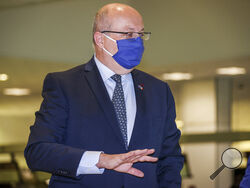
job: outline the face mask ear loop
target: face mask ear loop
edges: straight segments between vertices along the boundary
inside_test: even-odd
[[[113,56],[110,52],[103,47],[102,49],[108,54],[108,55]]]
[[[109,39],[116,43],[116,40],[115,40],[109,36],[103,33],[104,36]]]
[[[103,33],[104,36],[109,39],[116,43],[116,40],[115,40]],[[113,56],[108,50],[103,47],[102,49],[103,49],[108,55]]]

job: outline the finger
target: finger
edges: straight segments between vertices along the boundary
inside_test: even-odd
[[[131,152],[134,152],[135,156],[147,154],[148,153],[148,149],[145,149],[141,150],[135,150]]]
[[[137,150],[131,151],[135,153],[135,155],[133,156],[146,155],[150,155],[154,153],[155,151],[155,149],[145,149],[141,150]]]
[[[138,159],[140,160],[138,161],[143,162],[154,162],[158,161],[158,158],[156,157],[144,156]]]
[[[128,162],[134,163],[138,161],[138,159],[142,157],[143,156],[145,155],[138,155],[133,157],[132,157],[128,159]]]
[[[129,158],[128,160],[132,161],[130,162],[136,161],[136,159],[140,158],[140,157],[153,154],[155,151],[155,149],[147,149],[147,153],[145,150],[145,153],[141,153],[140,155],[135,155]]]
[[[132,151],[134,152],[139,155],[134,155],[128,158],[126,161],[131,162],[133,163],[138,161],[137,159],[141,158],[143,156],[150,155],[154,153],[155,151],[155,149],[146,149],[142,150],[136,150]]]
[[[146,154],[142,155],[135,155],[130,157],[125,161],[128,162],[132,162],[137,159],[145,155]]]
[[[130,158],[135,156],[135,153],[132,151],[124,154],[120,154],[119,156],[122,161],[126,161]]]
[[[138,158],[133,161],[133,163],[138,162],[154,162],[158,161],[158,158],[149,156],[143,156],[139,158]]]
[[[114,166],[119,166],[120,164],[132,162],[135,158],[138,158],[142,156],[147,154],[148,150],[149,149],[144,149],[142,150],[136,150],[128,152],[129,153],[121,154],[117,155],[117,160],[118,160],[116,165]]]
[[[148,155],[150,155],[154,153],[155,151],[155,149],[148,149],[147,154]]]
[[[144,177],[144,173],[141,171],[137,169],[132,167],[132,168],[129,169],[127,173],[132,175],[135,176],[140,177]]]
[[[144,149],[142,150],[135,150],[127,153],[126,155],[127,156],[123,158],[123,162],[132,162],[132,163],[140,161],[138,159],[142,157],[143,156],[150,155],[154,153],[155,151],[155,149]],[[153,161],[154,163],[154,160]]]
[[[124,158],[124,162],[125,160],[126,162],[134,160],[136,158],[146,155],[148,151],[146,150],[148,149],[143,149],[145,150],[137,150],[131,151],[126,154],[126,158]]]

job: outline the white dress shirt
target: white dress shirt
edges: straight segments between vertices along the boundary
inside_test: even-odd
[[[136,113],[136,100],[133,81],[131,73],[123,75],[121,75],[122,84],[124,93],[124,97],[126,105],[127,124],[127,128],[128,144],[129,144],[131,137],[134,125]],[[97,162],[98,164],[100,154],[103,153],[100,151],[86,151],[83,155],[77,170],[77,175],[84,174],[102,174],[104,171],[104,169],[100,169],[96,167]],[[111,78],[115,73],[106,66],[103,64],[94,56],[94,59],[101,76],[106,88],[110,98],[111,101],[112,99],[113,94],[116,84],[116,82]]]

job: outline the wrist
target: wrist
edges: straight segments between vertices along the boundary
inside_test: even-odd
[[[101,168],[105,168],[105,164],[104,166],[105,161],[104,163],[105,159],[104,159],[106,155],[107,154],[101,153],[99,157],[99,160],[97,164],[96,163],[96,167]]]

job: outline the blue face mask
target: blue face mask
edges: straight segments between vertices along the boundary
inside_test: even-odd
[[[113,57],[113,58],[118,64],[127,69],[131,69],[138,65],[139,65],[140,62],[144,51],[143,41],[140,37],[134,38],[117,40],[117,41],[108,36],[104,34],[104,36],[113,41],[117,43],[117,47],[118,49],[117,53],[113,55],[107,50],[103,47],[103,50],[111,56]]]

